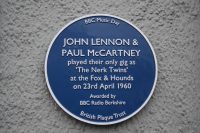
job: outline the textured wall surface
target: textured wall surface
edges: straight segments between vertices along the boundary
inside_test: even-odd
[[[161,1],[155,0],[142,0],[138,1],[120,0],[58,0],[56,3],[55,0],[0,0],[0,133],[24,132],[43,133],[47,132],[70,133],[200,133],[200,0],[165,0]],[[44,71],[44,62],[47,49],[51,40],[64,25],[74,19],[81,16],[96,13],[103,13],[115,15],[126,19],[141,29],[151,42],[157,55],[159,72],[157,85],[154,93],[148,104],[134,117],[120,124],[109,126],[95,126],[83,123],[67,115],[54,101],[50,95],[45,82]]]

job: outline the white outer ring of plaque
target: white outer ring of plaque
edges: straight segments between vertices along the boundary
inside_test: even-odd
[[[151,97],[154,91],[156,85],[157,79],[158,69],[156,55],[152,46],[150,42],[146,36],[144,35],[142,31],[130,22],[124,19],[117,16],[106,14],[91,14],[89,15],[85,15],[81,17],[79,17],[66,24],[54,37],[49,46],[48,49],[45,60],[45,66],[44,64],[45,73],[45,77],[47,85],[51,95],[56,102],[66,113],[80,121],[95,125],[110,125],[122,122],[134,116],[135,115],[147,104]],[[62,31],[73,23],[82,19],[83,19],[87,17],[92,17],[95,16],[107,16],[111,17],[116,18],[125,22],[132,26],[134,28],[141,33],[149,45],[153,54],[155,63],[155,77],[153,86],[151,91],[148,97],[142,105],[135,111],[131,114],[121,119],[115,121],[109,122],[95,122],[87,120],[86,120],[75,115],[65,108],[57,99],[53,92],[49,83],[47,72],[47,63],[50,50],[54,42],[58,36]]]

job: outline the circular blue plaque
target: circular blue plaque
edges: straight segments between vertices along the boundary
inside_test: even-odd
[[[95,15],[90,15],[79,18],[69,23],[61,29],[51,42],[46,56],[45,65],[45,75],[47,84],[50,92],[53,98],[60,107],[67,113],[78,120],[88,123],[98,125],[108,125],[121,122],[133,116],[142,109],[149,100],[154,90],[157,78],[157,63],[154,51],[149,41],[139,29],[129,22],[121,18],[111,15],[97,14]]]

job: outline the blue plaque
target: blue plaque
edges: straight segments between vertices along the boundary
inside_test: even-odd
[[[143,33],[135,26],[129,22],[121,18],[115,16],[102,14],[97,14],[95,15],[90,15],[79,18],[69,23],[61,29],[51,42],[46,56],[45,65],[45,75],[47,84],[50,92],[53,98],[60,107],[67,113],[78,120],[88,123],[98,125],[108,125],[121,122],[133,116],[141,110],[149,100],[154,90],[157,78],[157,63],[154,51],[149,41]]]

